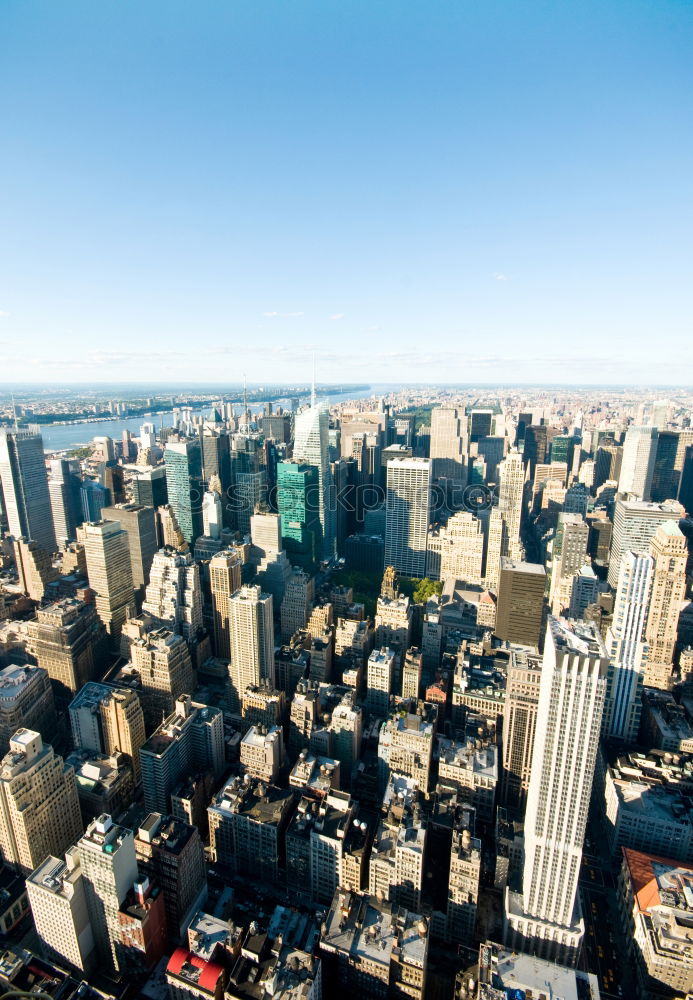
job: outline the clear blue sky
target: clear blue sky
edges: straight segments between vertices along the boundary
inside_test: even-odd
[[[308,378],[311,351],[318,351],[320,380],[693,382],[693,3],[683,0],[159,0],[1,0],[0,22],[0,381],[209,380]]]

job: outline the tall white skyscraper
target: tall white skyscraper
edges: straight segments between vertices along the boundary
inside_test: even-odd
[[[24,537],[36,542],[50,554],[56,549],[56,544],[42,436],[36,427],[24,428],[0,428],[0,478],[10,533],[16,538]]]
[[[663,503],[651,503],[640,501],[617,500],[614,511],[614,526],[609,558],[608,581],[610,587],[615,590],[617,586],[622,557],[626,551],[646,552],[659,525],[669,520],[677,521],[685,516],[685,508],[676,501],[667,501]]]
[[[526,809],[522,894],[506,892],[506,944],[567,964],[576,959],[584,929],[577,892],[583,842],[592,786],[607,680],[608,657],[600,635],[592,623],[573,623],[549,617],[542,665],[534,746]]]
[[[295,436],[293,454],[293,461],[317,467],[319,476],[319,518],[323,535],[323,558],[328,559],[335,555],[335,502],[331,469],[329,459],[329,415],[326,402],[320,401],[299,413],[295,419]]]
[[[240,588],[228,601],[231,663],[230,668],[232,685],[239,704],[247,687],[251,685],[259,685],[262,680],[268,680],[270,687],[274,688],[274,644],[273,603],[271,595],[264,593],[258,585],[247,585]]]
[[[606,737],[632,742],[637,736],[640,718],[640,698],[646,658],[645,627],[650,596],[654,561],[649,554],[627,551],[622,558],[612,624],[607,635],[607,647],[611,661],[603,723],[603,733]]]
[[[633,494],[645,501],[649,500],[655,463],[658,433],[657,428],[650,426],[631,426],[627,431],[624,443],[621,469],[618,486],[619,493]]]
[[[394,566],[398,573],[412,577],[424,577],[426,570],[426,555],[431,503],[431,463],[429,459],[412,458],[408,459],[392,459],[387,464],[385,556],[385,566]]]

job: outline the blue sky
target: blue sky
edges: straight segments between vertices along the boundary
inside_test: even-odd
[[[309,377],[311,352],[317,351],[320,380],[422,381],[693,382],[693,5],[687,0],[503,0],[4,0],[0,6],[0,381],[228,380],[277,381]]]

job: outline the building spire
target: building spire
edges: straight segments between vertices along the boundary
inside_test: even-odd
[[[247,382],[246,375],[244,372],[243,379],[243,390],[244,412],[245,427],[246,433],[249,429],[250,425],[248,409],[247,398]]]
[[[314,408],[316,404],[316,356],[314,351],[313,354],[313,371],[312,375],[311,396],[311,407]]]

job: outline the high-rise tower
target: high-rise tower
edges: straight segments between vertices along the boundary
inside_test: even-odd
[[[330,559],[335,553],[335,500],[333,496],[332,479],[329,457],[329,415],[326,402],[315,402],[296,416],[293,456],[295,462],[315,466],[318,470],[318,508],[320,524],[322,529],[322,548],[323,558]]]
[[[570,623],[562,619],[549,618],[542,666],[533,756],[526,808],[522,896],[509,892],[506,896],[506,942],[513,948],[528,950],[564,963],[576,960],[584,930],[577,891],[583,843],[593,779],[605,693],[608,658],[599,633],[593,625]]]
[[[42,436],[35,427],[14,429],[0,428],[0,480],[10,533],[17,538],[24,537],[35,541],[50,554],[56,549],[56,540],[53,522]]]
[[[385,558],[386,566],[393,566],[401,575],[424,578],[426,570],[426,555],[431,505],[431,461],[427,459],[391,459],[387,465]]]

